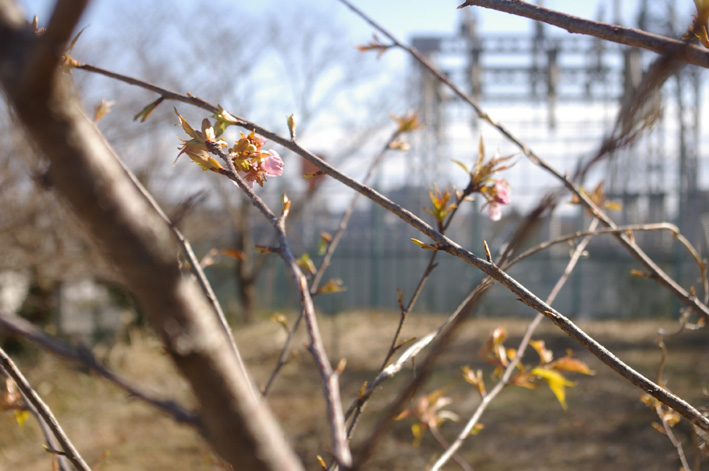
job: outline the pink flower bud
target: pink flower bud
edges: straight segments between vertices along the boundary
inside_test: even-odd
[[[499,221],[501,218],[501,207],[499,203],[492,202],[494,203],[487,203],[482,207],[486,208],[488,215],[492,221]]]
[[[509,185],[505,180],[501,179],[496,179],[494,185],[493,192],[495,202],[505,205],[510,204],[511,198],[511,189]]]
[[[268,150],[269,156],[265,158],[261,164],[261,168],[265,171],[268,176],[281,176],[283,172],[284,163],[279,155],[276,151],[272,150]]]

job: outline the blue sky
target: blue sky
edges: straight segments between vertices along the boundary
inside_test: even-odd
[[[417,32],[449,32],[455,25],[462,10],[455,9],[463,0],[358,0],[353,3],[396,35],[404,39]],[[542,2],[545,7],[588,18],[595,19],[599,11],[604,11],[606,21],[611,21],[615,0],[546,0]],[[328,9],[350,26],[354,34],[366,36],[371,29],[352,14],[338,0],[300,0],[289,4]],[[479,14],[483,30],[496,31],[519,31],[521,25],[529,22],[509,16],[477,7],[473,9]],[[157,1],[142,0],[135,3],[124,2],[120,0],[104,0],[92,2],[86,20],[90,22],[91,15],[100,14],[102,10],[118,5],[133,6],[163,8],[167,3],[172,10],[196,3],[187,0]],[[282,0],[239,2],[222,1],[226,8],[230,5],[255,14],[274,14],[283,3]],[[28,13],[38,13],[41,18],[48,18],[54,0],[19,0]],[[636,0],[620,1],[623,23],[628,25],[633,23],[633,13],[640,2]],[[693,2],[689,0],[680,0],[676,2],[679,8],[687,12],[693,8]],[[652,0],[653,8],[662,8],[664,1]]]

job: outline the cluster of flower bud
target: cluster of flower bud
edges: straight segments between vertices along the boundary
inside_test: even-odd
[[[232,147],[227,149],[228,156],[232,161],[237,172],[252,188],[255,182],[261,187],[269,175],[273,177],[282,175],[284,164],[278,153],[273,150],[263,150],[262,148],[266,141],[256,136],[254,131],[247,135],[242,134]],[[221,173],[225,172],[221,164],[212,155],[215,148],[219,149],[228,147],[228,143],[218,136],[223,132],[224,126],[218,126],[219,133],[215,133],[215,129],[207,118],[203,119],[200,131],[193,129],[182,116],[177,113],[182,127],[191,139],[182,140],[183,144],[180,148],[178,156],[185,154],[203,169]]]

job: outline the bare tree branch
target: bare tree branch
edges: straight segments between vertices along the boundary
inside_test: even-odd
[[[456,96],[471,106],[481,119],[485,120],[503,136],[520,149],[523,154],[532,162],[546,171],[557,179],[566,188],[579,199],[586,208],[607,227],[613,228],[617,227],[613,220],[600,208],[566,175],[560,172],[538,155],[518,138],[508,129],[485,112],[473,98],[456,85],[427,59],[416,50],[406,45],[355,6],[348,0],[338,0],[393,42],[393,44],[410,54],[427,70],[453,91]],[[631,254],[648,270],[656,275],[656,279],[684,304],[698,312],[709,321],[709,308],[683,288],[663,270],[631,239],[625,234],[619,232],[616,236]],[[683,42],[683,48],[691,45]],[[673,55],[671,50],[668,56]]]
[[[607,234],[653,231],[667,231],[671,232],[674,238],[684,247],[695,262],[698,268],[704,292],[704,304],[709,300],[709,280],[707,277],[707,268],[705,263],[696,249],[680,232],[678,227],[670,223],[665,222],[661,223],[636,224],[621,226],[614,228],[610,228],[581,231],[560,236],[546,241],[526,250],[504,265],[505,271],[512,265],[526,258],[557,244],[588,236],[593,236]]]
[[[334,252],[343,236],[361,193],[355,193],[353,196],[347,209],[343,214],[335,234],[329,244],[315,275],[312,280],[310,289],[311,295],[315,295],[326,270],[329,266]],[[376,168],[388,151],[391,151],[390,146],[399,136],[401,132],[398,128],[389,138],[380,151],[372,160],[369,165],[362,181],[363,184],[367,185],[373,174]]]
[[[481,402],[454,441],[436,461],[429,471],[438,471],[447,461],[451,459],[469,436],[489,405],[508,383],[527,349],[533,333],[544,317],[542,314],[537,314],[528,326],[511,362],[505,369],[500,379],[490,392],[484,395]],[[592,235],[586,235],[582,241],[576,247],[562,275],[558,280],[546,300],[549,305],[553,303],[574,269],[591,239]],[[594,218],[589,226],[588,232],[593,232],[598,224],[598,220]]]
[[[281,136],[263,127],[234,115],[236,124],[278,143],[318,166],[326,174],[358,192],[398,217],[408,224],[429,237],[438,245],[438,249],[444,251],[469,263],[507,287],[524,303],[544,315],[619,374],[657,399],[671,407],[700,427],[709,429],[709,419],[702,415],[695,407],[636,372],[556,310],[549,306],[494,264],[466,250],[415,215],[369,187],[351,178],[292,140]],[[709,308],[683,289],[663,271],[632,241],[624,233],[618,236],[637,258],[665,284],[682,302],[694,308],[704,316],[709,318]],[[596,217],[613,228],[617,227],[599,207],[567,178],[537,156],[525,145],[483,112],[482,116],[520,147],[529,158],[547,170],[563,182]],[[170,96],[177,95],[181,101],[215,112],[218,108],[201,99],[167,91]],[[136,79],[131,79],[134,84],[142,86]],[[433,66],[429,65],[436,74],[441,75]],[[403,390],[399,398],[408,393]],[[447,341],[444,336],[441,341]]]
[[[80,455],[65,433],[49,408],[39,396],[26,379],[22,373],[2,348],[0,348],[0,370],[4,371],[8,376],[14,380],[25,399],[29,401],[45,423],[49,427],[61,446],[64,454],[79,471],[91,471],[89,467]]]
[[[40,36],[38,41],[27,61],[22,74],[24,80],[21,86],[25,92],[47,92],[49,85],[53,80],[62,59],[64,50],[83,12],[88,4],[88,0],[59,0],[56,4],[47,28]]]
[[[254,205],[264,216],[273,227],[276,232],[279,246],[275,249],[284,261],[294,281],[300,297],[301,316],[305,319],[310,343],[308,347],[316,362],[322,379],[331,433],[332,453],[339,464],[348,469],[353,462],[345,430],[345,423],[340,396],[339,379],[340,371],[334,370],[326,352],[319,328],[312,298],[309,289],[307,279],[298,265],[295,257],[290,249],[286,235],[285,223],[287,210],[278,218],[263,201],[243,179],[238,173],[231,158],[217,145],[213,145],[209,148],[214,154],[219,156],[227,165],[228,170],[224,174],[229,178],[245,193]]]
[[[237,469],[302,470],[301,465],[267,407],[254,397],[248,378],[244,376],[227,338],[221,330],[205,295],[192,279],[184,277],[175,257],[176,247],[170,229],[145,200],[118,164],[109,145],[85,113],[65,74],[57,74],[45,90],[28,90],[23,85],[26,58],[36,47],[36,39],[16,7],[10,1],[0,4],[0,82],[19,119],[50,163],[48,175],[57,190],[72,207],[136,297],[147,318],[164,343],[178,368],[188,381],[200,405],[206,436],[217,452]]]
[[[32,324],[21,317],[0,312],[0,330],[6,330],[12,332],[21,337],[62,358],[73,361],[113,383],[125,391],[131,396],[139,399],[161,410],[169,415],[179,423],[184,423],[200,428],[198,417],[194,414],[185,410],[174,401],[159,399],[137,388],[124,379],[120,377],[103,365],[87,350],[78,350],[46,334]]]
[[[478,6],[512,14],[553,25],[564,29],[571,33],[578,33],[596,37],[601,39],[648,50],[661,54],[673,54],[674,59],[680,61],[704,67],[709,67],[709,51],[701,47],[693,45],[688,45],[683,41],[631,28],[589,20],[549,9],[520,0],[467,0],[457,8],[469,6]]]
[[[189,269],[191,270],[209,302],[212,306],[221,328],[229,340],[233,352],[245,377],[249,377],[246,366],[235,342],[232,332],[225,315],[215,294],[189,241],[174,223],[170,219],[150,193],[143,185],[118,155],[113,154],[129,178],[146,200],[159,216],[170,228],[178,242],[182,246],[182,250],[189,263]],[[252,385],[251,380],[247,384]]]

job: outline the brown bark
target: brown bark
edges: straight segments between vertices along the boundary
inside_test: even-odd
[[[85,114],[80,101],[73,91],[70,76],[58,68],[61,54],[85,4],[74,1],[59,1],[46,33],[36,37],[13,2],[0,2],[0,81],[10,104],[32,140],[50,163],[48,175],[54,187],[79,217],[106,257],[115,267],[134,294],[147,319],[163,341],[179,370],[189,382],[200,405],[204,434],[220,455],[237,469],[282,470],[301,470],[301,466],[268,409],[254,394],[204,294],[190,277],[183,277],[176,259],[177,246],[168,227],[131,182],[120,166],[111,148],[89,118]]]

